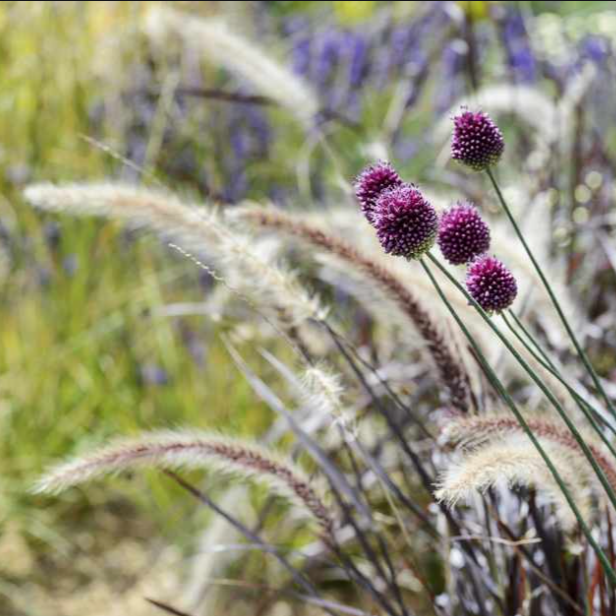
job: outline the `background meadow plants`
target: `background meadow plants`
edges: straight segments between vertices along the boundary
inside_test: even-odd
[[[586,373],[510,226],[487,176],[450,161],[451,119],[463,105],[488,112],[504,133],[505,153],[493,173],[594,367],[607,398],[615,396],[614,107],[616,12],[605,2],[4,2],[0,7],[0,392],[0,615],[83,614],[232,613],[469,614],[611,614],[615,607],[612,583],[553,480],[477,362],[477,357],[419,264],[384,255],[354,196],[353,179],[370,163],[387,159],[440,213],[457,201],[472,201],[491,230],[491,250],[512,270],[519,286],[514,311],[533,336],[516,338],[498,317],[493,318],[576,424],[611,483],[613,419],[593,379]],[[154,432],[156,445],[178,429],[194,450],[218,430],[233,436],[275,479],[286,473],[250,449],[255,441],[299,468],[336,518],[336,549],[309,523],[298,509],[275,497],[271,484],[234,481],[185,457],[163,466],[197,466],[176,476],[142,468],[52,496],[31,491],[43,473],[65,458],[90,454],[110,442]],[[437,281],[569,485],[600,546],[613,566],[612,504],[571,434],[538,388],[441,272],[431,266]],[[235,528],[202,502],[207,497],[242,525]],[[602,441],[579,408],[591,403]],[[440,506],[433,493],[450,488],[444,499],[461,506]],[[503,489],[491,468],[522,489]],[[305,494],[302,474],[290,496]],[[70,216],[88,210],[105,218]],[[447,270],[463,282],[464,268]]]

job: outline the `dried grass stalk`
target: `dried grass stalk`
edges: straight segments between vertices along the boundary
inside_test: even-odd
[[[454,507],[459,501],[467,501],[477,491],[484,492],[490,488],[505,485],[512,487],[527,487],[536,489],[538,494],[546,497],[549,502],[555,505],[557,517],[565,530],[574,530],[577,521],[562,492],[554,480],[544,461],[525,436],[509,435],[465,455],[460,462],[452,463],[442,475],[434,496]],[[564,447],[546,439],[541,439],[543,447],[556,466],[565,484],[572,493],[576,495],[576,503],[584,518],[588,518],[591,513],[590,491],[588,487],[589,475],[576,465],[572,465],[570,452]]]
[[[314,248],[321,250],[336,257],[348,267],[359,272],[373,285],[390,299],[407,317],[423,339],[438,370],[440,379],[449,391],[452,406],[459,411],[465,412],[469,410],[471,397],[470,377],[454,348],[449,344],[428,310],[400,279],[386,267],[362,253],[343,240],[327,232],[315,225],[276,211],[270,208],[249,207],[237,213],[240,218],[262,228],[277,231],[297,238]]]
[[[294,462],[247,441],[204,432],[182,431],[163,431],[145,434],[138,438],[130,440],[119,440],[99,450],[88,453],[62,464],[51,470],[38,481],[35,492],[55,493],[105,475],[139,467],[151,467],[163,469],[208,469],[266,483],[272,492],[289,500],[307,518],[317,522],[323,533],[330,538],[334,528],[334,516],[309,478]]]
[[[155,42],[166,43],[171,37],[178,37],[186,44],[201,52],[208,61],[225,68],[245,81],[253,85],[258,91],[287,109],[303,122],[309,123],[318,112],[319,106],[315,94],[303,81],[253,43],[234,32],[221,20],[205,19],[171,9],[156,7],[149,12],[146,23],[146,32]]]
[[[491,415],[457,418],[447,424],[442,433],[442,437],[448,442],[456,442],[467,448],[479,446],[487,441],[523,433],[523,429],[516,419],[504,414],[495,414]],[[547,418],[539,417],[529,417],[526,422],[535,435],[546,441],[556,444],[569,452],[569,466],[573,463],[579,468],[583,466],[590,466],[580,446],[568,429],[559,427]],[[602,446],[592,434],[586,433],[583,438],[589,449],[612,488],[616,490],[616,469],[611,459]]]
[[[90,215],[123,220],[136,227],[142,227],[156,232],[166,240],[172,240],[189,254],[206,254],[222,272],[226,282],[235,290],[246,295],[258,305],[268,308],[271,317],[280,321],[287,327],[312,319],[321,319],[325,312],[317,297],[305,291],[292,273],[271,260],[253,239],[232,231],[220,221],[218,214],[213,208],[186,205],[170,194],[116,184],[68,185],[38,184],[27,187],[24,194],[29,204],[44,210],[70,213],[76,215]]]

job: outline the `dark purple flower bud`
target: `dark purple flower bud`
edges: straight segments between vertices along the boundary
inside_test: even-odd
[[[356,179],[354,185],[356,196],[360,204],[363,213],[368,221],[374,225],[374,211],[376,207],[376,201],[382,192],[390,188],[402,185],[402,181],[395,169],[387,162],[381,161],[365,169]]]
[[[517,284],[513,275],[503,263],[493,256],[483,255],[470,264],[467,272],[466,283],[467,289],[472,298],[488,313],[500,312],[508,308],[513,302],[517,294]]]
[[[376,229],[378,238],[385,252],[395,256],[400,256],[411,259],[420,257],[433,246],[438,226],[438,217],[434,208],[416,187],[406,183],[382,192],[377,201],[374,225]]]
[[[472,112],[464,109],[460,114],[454,117],[454,131],[452,143],[452,158],[459,161],[477,171],[483,170],[497,163],[504,151],[504,140],[500,130],[487,114],[483,112]]]
[[[448,262],[454,265],[459,265],[468,263],[488,250],[490,246],[490,232],[488,226],[481,216],[474,205],[458,203],[443,213],[439,219],[438,244],[443,255]]]

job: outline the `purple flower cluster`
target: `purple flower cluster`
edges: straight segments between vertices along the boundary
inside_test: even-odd
[[[417,188],[409,183],[383,191],[377,201],[377,213],[374,223],[378,238],[385,252],[394,256],[400,256],[410,259],[418,258],[430,249],[434,243],[438,227],[438,219],[436,211]]]
[[[498,162],[504,150],[504,141],[501,131],[488,115],[481,111],[473,112],[464,109],[460,114],[454,117],[454,131],[451,150],[453,159],[459,161],[477,171],[484,170]]]
[[[443,255],[448,262],[454,265],[460,265],[468,263],[478,256],[486,252],[490,246],[490,229],[473,205],[458,203],[442,214],[439,221],[438,244]]]
[[[415,185],[402,181],[394,167],[386,162],[379,162],[365,169],[355,181],[355,193],[365,217],[375,229],[379,241],[385,253],[410,259],[417,259],[430,250],[436,239],[445,259],[453,265],[467,265],[466,287],[472,298],[489,314],[501,312],[511,305],[517,294],[517,285],[513,275],[502,262],[486,253],[490,247],[490,229],[473,204],[457,203],[442,214],[440,220],[434,208]]]
[[[360,204],[363,213],[367,220],[373,225],[375,221],[375,212],[377,205],[377,201],[382,192],[391,188],[401,186],[403,183],[396,170],[387,162],[382,161],[368,167],[356,178],[354,186],[356,196]]]
[[[411,259],[418,258],[432,247],[438,230],[438,217],[434,208],[414,185],[403,182],[394,168],[388,162],[380,162],[365,169],[355,181],[355,193],[365,217],[375,229],[379,240],[386,253]]]
[[[504,264],[493,256],[482,255],[470,264],[467,272],[466,283],[467,289],[472,298],[488,313],[498,313],[508,308],[516,298],[517,292],[517,284],[514,276]]]

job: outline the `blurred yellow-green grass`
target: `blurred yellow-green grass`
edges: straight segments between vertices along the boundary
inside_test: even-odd
[[[105,179],[123,164],[84,138],[92,134],[90,111],[94,102],[107,96],[94,65],[116,40],[129,41],[133,32],[136,46],[138,23],[149,2],[3,2],[0,11],[0,220],[10,236],[11,252],[0,280],[0,553],[4,536],[21,536],[23,550],[31,549],[57,565],[56,556],[68,567],[72,553],[69,538],[84,530],[141,536],[171,534],[178,541],[178,529],[189,530],[185,516],[197,508],[191,499],[152,473],[52,499],[32,496],[28,490],[44,466],[115,435],[131,434],[146,428],[175,426],[222,427],[238,434],[260,433],[271,419],[231,363],[219,335],[226,326],[201,317],[158,317],[155,308],[173,302],[200,302],[209,294],[193,265],[161,246],[155,238],[140,236],[127,239],[125,230],[111,223],[41,215],[26,207],[19,194],[28,181],[88,181]],[[98,136],[103,142],[117,145],[123,137],[114,126],[104,126]],[[0,580],[11,580],[15,575],[0,563]],[[256,352],[248,347],[242,351],[256,361]],[[12,586],[0,584],[0,596]],[[111,516],[117,523],[104,523]]]

